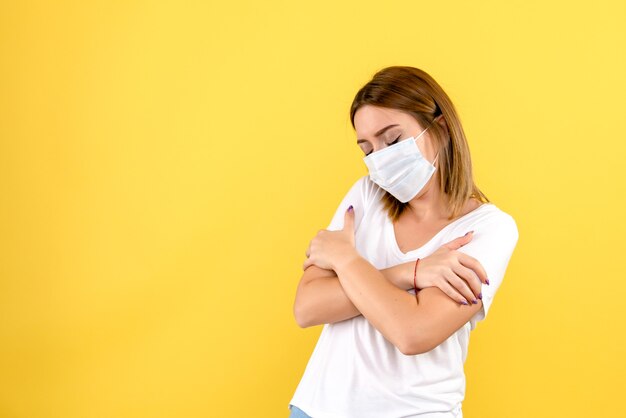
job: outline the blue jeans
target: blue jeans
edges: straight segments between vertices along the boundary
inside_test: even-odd
[[[312,418],[303,411],[294,405],[289,404],[289,407],[291,411],[289,418]]]

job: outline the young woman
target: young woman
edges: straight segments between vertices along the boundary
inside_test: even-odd
[[[302,327],[324,324],[321,334],[289,406],[292,417],[335,418],[461,418],[465,389],[464,364],[467,356],[470,331],[486,316],[518,240],[516,220],[488,200],[474,183],[469,148],[456,110],[443,89],[425,72],[414,67],[392,66],[380,71],[357,93],[350,110],[350,116],[369,174],[358,179],[351,187],[339,205],[327,229],[318,231],[307,249],[303,275],[298,286],[294,307],[295,320]]]

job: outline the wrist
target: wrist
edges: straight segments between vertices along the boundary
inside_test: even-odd
[[[338,254],[332,262],[332,267],[335,272],[340,270],[355,259],[361,258],[360,254],[356,250],[356,248],[352,247]]]
[[[403,263],[399,264],[380,270],[387,279],[392,284],[399,289],[407,291],[413,288],[413,280],[412,271],[409,271],[410,267],[413,264],[409,262],[410,263]]]
[[[405,290],[409,290],[404,287],[404,283],[400,282],[400,273],[399,275],[401,265],[394,265],[389,267],[385,268],[379,270],[388,281],[396,287]]]
[[[416,287],[415,280],[415,273],[416,261],[415,260],[406,262],[399,265],[400,269],[401,284],[408,290]],[[418,272],[419,274],[419,267]]]

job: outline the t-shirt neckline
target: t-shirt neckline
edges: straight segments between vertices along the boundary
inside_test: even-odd
[[[421,250],[427,247],[444,232],[465,218],[476,213],[480,210],[487,206],[493,206],[494,203],[488,202],[482,204],[473,210],[449,223],[440,230],[428,241],[420,247],[410,250],[405,253],[398,246],[392,221],[386,213],[384,214],[387,226],[387,236],[391,243],[394,253],[402,258],[414,255]]]

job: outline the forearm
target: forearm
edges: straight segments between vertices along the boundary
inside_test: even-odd
[[[304,328],[317,325],[342,321],[361,315],[361,313],[346,294],[336,274],[333,276],[316,278],[302,285],[299,306],[299,324]],[[398,288],[406,291],[411,288],[406,279],[406,273],[410,263],[406,263],[379,270],[380,272],[389,283]]]
[[[337,276],[332,277],[324,277],[316,278],[302,285],[298,311],[297,317],[299,325],[303,328],[329,323],[333,323],[352,318],[361,314],[347,296],[342,288]]]
[[[415,311],[417,303],[413,295],[391,284],[384,275],[365,259],[357,254],[345,259],[333,267],[343,290],[355,307],[389,341],[401,351],[407,350],[408,344],[406,336],[406,321]]]

